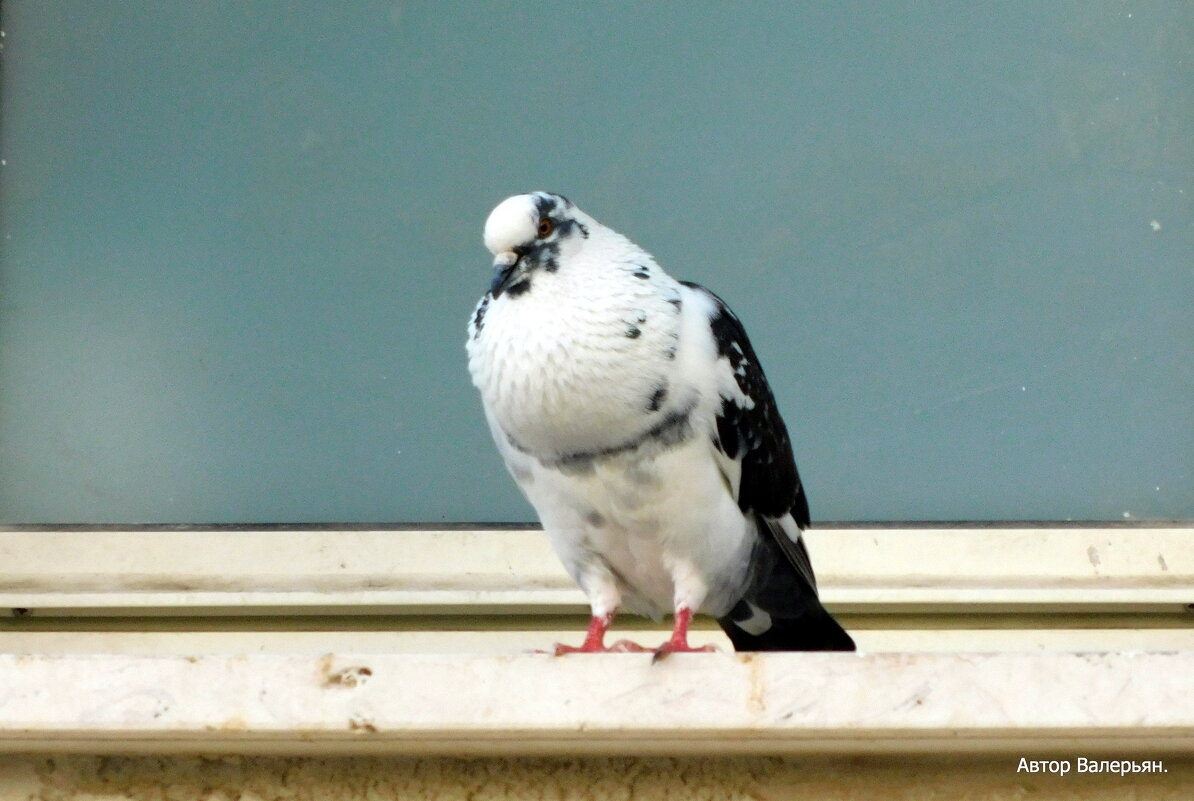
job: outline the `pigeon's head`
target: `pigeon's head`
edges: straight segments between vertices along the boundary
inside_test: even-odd
[[[559,269],[561,254],[572,251],[583,240],[588,238],[593,221],[565,197],[547,192],[536,192],[509,197],[500,203],[489,215],[484,228],[484,244],[495,256],[491,293],[495,299],[505,292],[515,296],[529,289],[532,276],[538,269],[553,273]]]

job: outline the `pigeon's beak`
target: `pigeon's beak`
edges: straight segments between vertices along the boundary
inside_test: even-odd
[[[520,277],[524,271],[520,269],[521,257],[513,251],[507,251],[497,254],[493,266],[493,274],[490,292],[495,299],[499,296]]]

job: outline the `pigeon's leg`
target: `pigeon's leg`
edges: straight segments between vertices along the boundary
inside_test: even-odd
[[[604,645],[604,638],[621,604],[621,594],[613,573],[605,563],[600,561],[590,561],[578,570],[577,579],[589,600],[592,615],[584,642],[579,647],[557,643],[554,648],[555,655],[577,653],[640,652],[650,650],[628,640],[620,640],[609,646]]]
[[[699,647],[690,646],[688,642],[688,632],[693,616],[693,610],[699,608],[707,593],[707,585],[700,572],[690,559],[670,553],[665,559],[673,578],[675,593],[673,598],[674,622],[671,637],[655,650],[654,662],[672,653],[717,651],[716,647],[711,645]]]
[[[557,656],[569,653],[595,653],[608,651],[604,644],[604,637],[613,620],[614,614],[608,613],[602,616],[593,615],[590,621],[584,641],[580,646],[571,646],[561,643],[555,643],[554,652]]]
[[[657,661],[673,653],[704,652],[714,652],[718,650],[715,645],[709,645],[694,647],[688,644],[688,631],[693,615],[692,610],[686,606],[681,606],[676,609],[675,620],[671,637],[655,651],[655,655],[652,661]]]
[[[614,618],[614,611],[599,615],[595,613],[591,618],[584,642],[579,646],[572,646],[561,643],[557,643],[554,647],[554,654],[558,656],[571,653],[600,653],[623,652],[639,652],[649,650],[627,640],[621,640],[608,647],[604,645],[604,637]]]

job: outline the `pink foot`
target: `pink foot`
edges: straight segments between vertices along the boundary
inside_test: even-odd
[[[629,640],[620,640],[609,646],[604,646],[604,637],[615,616],[611,613],[600,617],[594,615],[591,619],[585,640],[580,646],[573,646],[561,643],[556,643],[552,652],[557,656],[575,653],[613,653],[644,652],[650,650]]]
[[[600,645],[594,647],[587,644],[579,646],[573,646],[562,643],[556,643],[552,652],[557,656],[576,653],[621,653],[644,652],[652,650],[628,640],[620,640],[608,646]]]
[[[686,607],[681,607],[676,610],[674,628],[670,638],[655,650],[652,663],[657,662],[669,655],[675,653],[701,653],[714,652],[718,650],[716,646],[708,645],[698,647],[690,646],[687,640],[689,627],[692,617],[692,611]]]

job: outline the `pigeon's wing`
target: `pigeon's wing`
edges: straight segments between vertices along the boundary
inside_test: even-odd
[[[706,294],[715,304],[710,325],[720,361],[724,360],[723,368],[729,370],[740,393],[722,393],[720,410],[716,417],[716,445],[724,462],[733,462],[725,472],[740,509],[747,515],[753,514],[774,539],[788,560],[815,594],[815,576],[799,530],[809,526],[809,507],[797,469],[789,436],[761,366],[742,324],[723,300],[698,284],[683,282],[692,289]]]
[[[723,301],[697,285],[688,285],[706,294],[714,304],[709,323],[718,353],[720,405],[713,438],[722,472],[744,515],[754,518],[759,535],[751,559],[752,579],[744,597],[718,622],[738,651],[855,651],[855,642],[818,601],[815,576],[800,530],[809,524],[808,504],[795,463],[791,442],[762,369],[742,325]]]

